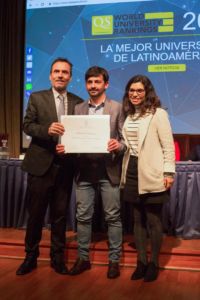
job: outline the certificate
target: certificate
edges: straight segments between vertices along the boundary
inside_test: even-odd
[[[61,142],[65,147],[65,152],[68,153],[108,153],[107,146],[108,148],[108,142],[110,138],[110,115],[65,115],[61,117],[61,122],[65,129],[65,133],[61,138]]]

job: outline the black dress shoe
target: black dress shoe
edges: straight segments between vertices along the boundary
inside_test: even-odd
[[[91,269],[91,265],[89,260],[84,260],[80,258],[78,258],[75,263],[74,265],[69,272],[70,275],[76,275],[80,274],[85,271]]]
[[[137,261],[137,266],[131,277],[131,280],[138,280],[144,278],[145,275],[147,270],[147,265],[140,261]]]
[[[114,262],[110,261],[108,267],[107,278],[111,279],[118,278],[116,277],[120,276],[120,275],[119,263],[118,262]]]
[[[37,267],[37,260],[36,258],[28,257],[27,257],[17,270],[16,273],[16,275],[24,275],[31,272],[32,271]]]
[[[59,261],[59,262],[55,260],[51,260],[51,266],[55,271],[56,272],[62,275],[67,275],[69,272],[66,266],[65,265],[64,261]]]
[[[144,277],[144,281],[146,282],[150,282],[156,280],[158,276],[159,270],[159,268],[152,262],[150,262],[147,267],[147,270]]]

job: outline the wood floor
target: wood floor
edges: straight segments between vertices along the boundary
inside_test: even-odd
[[[183,240],[172,237],[165,237],[160,258],[160,263],[161,267],[159,277],[156,282],[146,283],[142,280],[136,281],[131,281],[130,277],[134,269],[136,261],[136,254],[131,236],[125,236],[123,247],[123,254],[121,262],[121,276],[113,280],[106,278],[107,266],[107,241],[105,235],[100,234],[96,234],[91,245],[91,253],[92,269],[80,275],[72,277],[68,275],[64,276],[56,273],[49,267],[49,230],[44,230],[40,249],[41,253],[38,263],[38,268],[31,273],[24,276],[16,276],[15,273],[24,256],[24,230],[0,229],[0,300],[23,300],[27,299],[34,300],[80,300],[129,300],[200,300],[200,240]],[[77,248],[76,235],[72,232],[67,232],[68,239],[67,240],[68,251],[66,253],[67,264],[70,268],[76,257]]]

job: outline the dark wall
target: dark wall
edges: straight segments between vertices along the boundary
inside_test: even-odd
[[[178,142],[180,148],[181,160],[187,160],[187,158],[190,152],[195,146],[195,145],[200,144],[200,135],[196,135],[182,134],[174,134],[174,140]]]
[[[20,152],[20,144],[21,126],[20,122],[21,118],[22,92],[22,77],[24,42],[24,26],[25,4],[25,0],[0,0],[0,134],[6,134],[8,137],[9,149],[11,157],[18,157]]]

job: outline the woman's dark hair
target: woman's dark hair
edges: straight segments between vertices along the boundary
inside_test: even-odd
[[[145,101],[142,102],[140,106],[140,116],[142,116],[148,111],[152,111],[150,112],[155,113],[157,107],[161,107],[161,103],[156,93],[153,85],[149,79],[149,78],[143,75],[136,75],[131,78],[128,82],[125,88],[125,92],[123,98],[123,109],[126,116],[131,114],[135,114],[135,106],[130,102],[128,94],[130,87],[133,83],[141,82],[144,86],[145,92]]]

